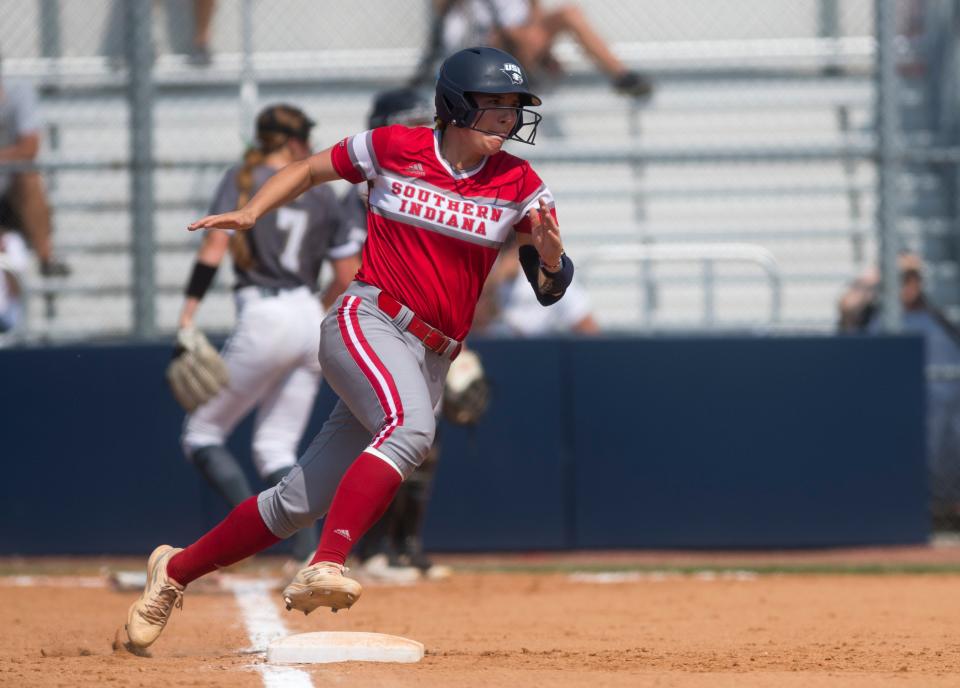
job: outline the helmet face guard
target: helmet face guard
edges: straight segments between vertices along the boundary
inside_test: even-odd
[[[453,123],[457,126],[462,126],[483,133],[503,137],[508,140],[534,145],[538,125],[542,118],[540,114],[534,111],[520,107],[495,106],[497,107],[472,108],[467,110],[466,117],[467,122],[463,124]],[[508,110],[515,111],[516,121],[512,129],[505,137],[500,133],[483,129],[477,126],[484,113],[490,111],[494,112]]]
[[[484,133],[501,136],[497,133],[475,128],[484,111],[505,109],[501,107],[479,108],[472,94],[518,94],[521,106],[508,108],[516,111],[516,123],[506,139],[533,145],[535,139],[537,126],[543,117],[525,107],[541,105],[541,99],[528,89],[526,74],[515,59],[510,54],[498,49],[486,47],[464,49],[451,55],[442,65],[436,87],[435,103],[438,117],[441,121],[455,126],[475,129]]]

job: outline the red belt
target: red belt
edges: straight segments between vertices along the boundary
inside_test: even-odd
[[[462,347],[461,343],[447,336],[440,331],[430,326],[414,313],[412,318],[406,327],[408,331],[421,340],[426,348],[442,356],[446,356],[452,361],[458,356]],[[404,306],[398,301],[381,290],[378,296],[378,307],[391,318],[396,318]]]

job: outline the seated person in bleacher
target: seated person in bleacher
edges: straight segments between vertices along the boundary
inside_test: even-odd
[[[207,67],[212,64],[211,37],[212,21],[216,11],[216,0],[191,0],[192,11],[187,14],[185,3],[175,0],[167,0],[163,3],[151,2],[152,11],[162,6],[165,15],[167,39],[172,52],[186,55],[186,64],[196,67]],[[100,47],[101,53],[108,58],[111,69],[119,69],[125,64],[126,56],[125,34],[128,20],[127,12],[132,4],[127,0],[113,0]],[[155,17],[154,24],[159,24]]]
[[[39,171],[31,169],[13,170],[0,168],[0,225],[15,228],[23,232],[37,256],[43,276],[64,276],[69,274],[69,266],[55,259],[53,255],[50,211],[47,203],[43,180]],[[39,150],[41,122],[38,114],[36,91],[28,81],[3,78],[0,82],[0,165],[7,163],[29,163],[35,160]]]
[[[960,530],[960,377],[927,379],[927,412],[928,452],[934,524],[935,528]],[[926,361],[928,366],[960,366],[960,332],[930,300],[924,290],[922,260],[916,254],[904,253],[898,259],[901,281],[902,326],[905,332],[923,335],[926,345]],[[879,272],[874,268],[856,280],[839,301],[840,318],[839,331],[847,333],[880,333]]]
[[[610,80],[612,87],[624,96],[645,97],[652,93],[653,85],[648,77],[627,67],[611,50],[578,6],[569,4],[544,8],[538,0],[435,0],[435,27],[429,54],[424,60],[423,71],[428,72],[439,58],[467,45],[480,43],[500,48],[516,56],[532,75],[558,76],[563,71],[551,51],[558,38],[568,34]]]
[[[22,319],[21,280],[20,276],[27,267],[29,260],[27,248],[22,238],[14,232],[7,231],[0,227],[0,336],[14,330]]]
[[[485,284],[475,313],[474,326],[476,332],[482,335],[531,337],[567,334],[588,335],[599,334],[600,328],[593,316],[589,298],[586,291],[576,279],[569,285],[565,298],[550,308],[545,308],[540,305],[533,294],[527,295],[530,291],[516,254],[509,241],[500,254]]]

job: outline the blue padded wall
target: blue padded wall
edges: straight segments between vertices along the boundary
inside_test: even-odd
[[[576,531],[571,545],[595,547],[802,547],[924,541],[928,532],[924,454],[922,349],[920,339],[745,339],[652,339],[628,343],[611,341],[571,349],[572,392],[575,399],[609,399],[609,403],[576,404],[574,423]]]
[[[869,338],[608,338],[593,340],[476,341],[495,389],[490,412],[476,428],[441,427],[442,453],[425,531],[428,547],[437,551],[504,550],[618,547],[791,547],[924,542],[929,532],[924,440],[923,347],[918,337]],[[178,442],[183,415],[167,391],[162,375],[169,358],[168,345],[123,345],[0,350],[0,415],[4,424],[0,452],[7,475],[0,485],[0,554],[89,553],[143,553],[159,542],[188,543],[220,519],[227,510],[182,457]],[[304,440],[308,442],[331,409],[336,396],[324,385]],[[249,466],[249,420],[235,432],[230,447]]]

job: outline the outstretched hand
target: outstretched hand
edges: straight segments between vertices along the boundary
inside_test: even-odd
[[[531,235],[534,246],[537,250],[544,265],[550,267],[560,265],[563,251],[563,245],[556,220],[551,213],[545,199],[541,197],[539,201],[539,208],[533,208],[529,212],[532,228]]]
[[[188,225],[187,230],[194,231],[200,229],[225,229],[246,230],[251,228],[255,224],[256,218],[250,213],[242,210],[239,210],[221,214],[210,215]]]

